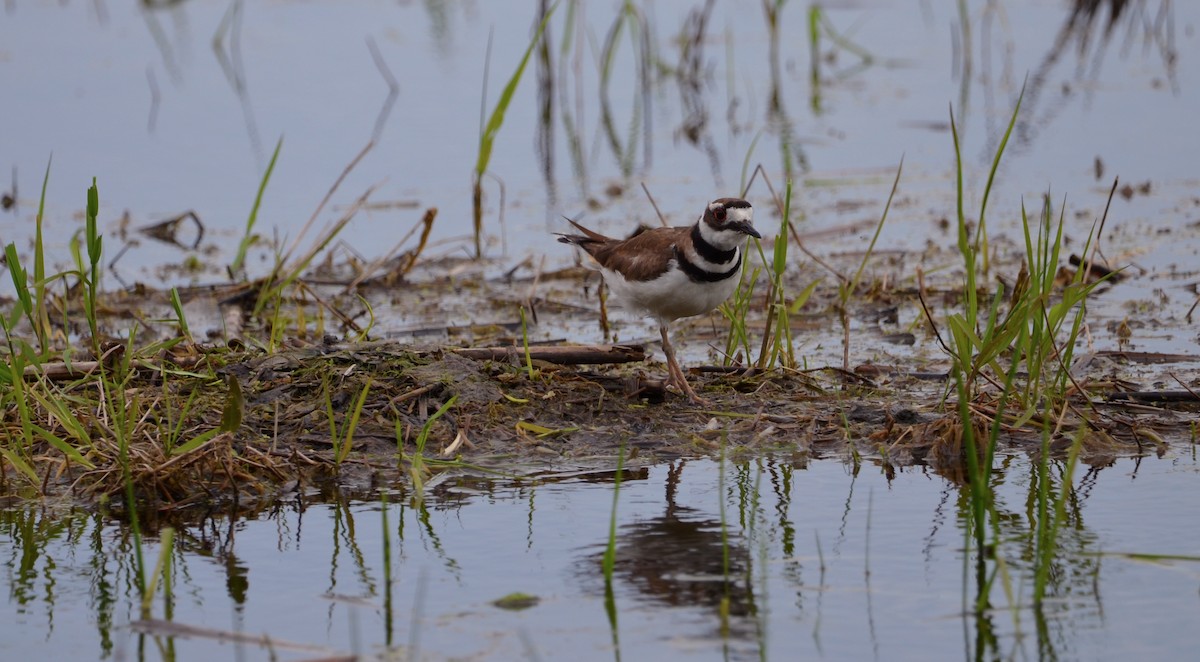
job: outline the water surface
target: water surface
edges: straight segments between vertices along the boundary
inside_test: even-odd
[[[503,480],[439,479],[421,506],[393,492],[385,528],[380,500],[300,498],[242,519],[218,514],[180,528],[174,552],[173,602],[154,599],[152,617],[192,627],[271,638],[282,660],[336,653],[419,652],[421,659],[613,659],[618,646],[623,660],[677,657],[751,659],[989,659],[1001,657],[1080,659],[1181,658],[1200,644],[1194,625],[1198,605],[1200,532],[1187,524],[1200,463],[1188,448],[1160,460],[1121,459],[1106,467],[1080,468],[1069,498],[1047,602],[1038,610],[1029,604],[1033,481],[1027,457],[1001,457],[995,479],[1001,525],[998,555],[1006,563],[1013,602],[999,583],[991,592],[993,611],[964,617],[964,598],[974,601],[977,586],[963,575],[963,490],[921,467],[898,470],[890,480],[880,467],[785,455],[738,463],[692,460],[628,469],[619,488],[614,581],[615,630],[607,615],[601,565],[614,494],[612,468]],[[50,655],[58,659],[269,658],[265,646],[139,633],[129,626],[139,619],[128,530],[102,515],[25,506],[3,511],[5,534],[0,541],[7,593],[1,612],[4,656]],[[536,605],[504,610],[492,602],[515,592],[536,596]],[[1127,554],[1184,555],[1192,560],[1136,559]],[[390,543],[391,581],[385,581],[385,535]],[[1057,492],[1062,465],[1053,465],[1051,493]],[[158,544],[146,543],[147,563],[153,563]],[[722,629],[722,601],[727,601],[728,620]]]
[[[566,213],[614,233],[627,233],[635,222],[657,222],[641,188],[644,182],[671,223],[691,222],[709,199],[738,192],[746,165],[762,164],[778,189],[790,173],[801,187],[797,202],[810,232],[878,218],[897,165],[905,159],[901,196],[883,240],[889,249],[920,250],[927,240],[952,243],[936,224],[953,213],[951,105],[960,124],[972,210],[980,200],[987,167],[1023,87],[1023,112],[992,198],[996,228],[1013,230],[1022,198],[1034,206],[1047,189],[1079,214],[1068,233],[1079,242],[1102,209],[1114,175],[1135,188],[1116,202],[1108,231],[1153,253],[1130,255],[1154,270],[1195,262],[1194,236],[1184,247],[1162,236],[1195,221],[1200,133],[1191,129],[1197,112],[1196,6],[1167,0],[1078,4],[1051,0],[963,3],[823,3],[822,35],[814,44],[808,37],[808,4],[784,3],[773,31],[759,2],[634,3],[635,16],[622,19],[620,6],[562,2],[548,26],[547,48],[534,56],[515,95],[496,144],[486,183],[488,253],[511,266],[532,252],[565,264],[571,256],[550,237]],[[434,238],[459,238],[471,233],[471,173],[477,155],[482,96],[488,111],[519,61],[537,17],[534,3],[519,11],[487,2],[321,2],[6,2],[0,18],[0,124],[0,185],[16,169],[19,205],[5,225],[28,227],[48,158],[54,155],[48,201],[54,251],[63,260],[92,176],[100,178],[102,230],[111,235],[193,210],[209,229],[200,251],[183,251],[144,239],[121,259],[115,272],[126,282],[159,279],[153,267],[198,254],[207,267],[190,278],[218,278],[232,256],[272,150],[281,137],[285,142],[255,229],[267,240],[294,238],[337,176],[372,137],[377,145],[354,170],[319,221],[330,222],[372,184],[376,206],[345,230],[346,248],[371,258],[387,252],[431,205],[441,209]],[[765,212],[770,194],[760,182],[749,196]],[[443,246],[441,252],[466,254],[462,241]],[[858,249],[866,230],[842,238]],[[609,35],[615,35],[611,61],[604,54]]]

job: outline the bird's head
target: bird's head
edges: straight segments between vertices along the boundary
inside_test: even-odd
[[[743,244],[747,235],[757,238],[761,238],[760,234],[752,225],[753,208],[748,201],[737,198],[720,198],[709,203],[700,222],[701,233],[708,242],[721,249],[727,249],[737,247]]]

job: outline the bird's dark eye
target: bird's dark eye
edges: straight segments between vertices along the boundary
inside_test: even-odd
[[[714,218],[719,222],[724,222],[726,218],[726,211],[724,207],[718,207],[714,212]]]

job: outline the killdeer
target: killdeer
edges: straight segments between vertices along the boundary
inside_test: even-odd
[[[676,359],[668,334],[668,324],[676,319],[703,314],[715,309],[735,291],[742,262],[742,251],[748,236],[762,238],[751,224],[753,208],[749,202],[736,198],[721,198],[709,203],[702,217],[692,226],[649,228],[623,240],[604,236],[567,219],[581,234],[559,234],[559,241],[577,246],[592,257],[610,289],[627,308],[654,318],[658,321],[669,372],[668,385],[674,385],[694,402],[701,400],[690,386]]]

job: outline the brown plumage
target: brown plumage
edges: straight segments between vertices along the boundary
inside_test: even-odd
[[[570,219],[566,219],[583,235],[560,235],[560,241],[578,246],[595,259],[599,266],[621,274],[629,281],[646,281],[655,279],[667,271],[674,256],[674,247],[691,232],[691,226],[675,227],[643,228],[626,239],[610,238],[590,230]]]

